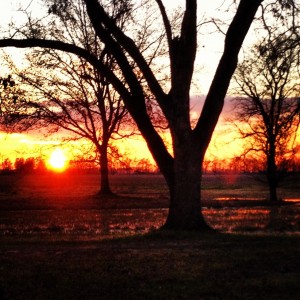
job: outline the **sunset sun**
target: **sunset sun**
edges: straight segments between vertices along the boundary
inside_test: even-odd
[[[62,151],[59,147],[52,152],[48,161],[49,167],[54,170],[59,171],[61,171],[65,169],[67,164],[67,159],[63,151]]]

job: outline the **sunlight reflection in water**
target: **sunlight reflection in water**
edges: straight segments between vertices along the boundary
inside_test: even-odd
[[[295,202],[295,203],[299,202],[300,205],[300,198],[284,198],[283,201],[288,202]]]

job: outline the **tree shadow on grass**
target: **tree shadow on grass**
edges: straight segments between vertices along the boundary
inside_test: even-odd
[[[65,240],[60,235],[33,240],[10,240],[6,237],[1,237],[0,260],[1,269],[0,276],[0,285],[4,296],[8,299],[28,299],[184,299],[296,299],[300,292],[298,283],[299,273],[297,261],[300,255],[300,236],[243,234],[205,233],[181,231],[154,230],[148,233],[125,237],[105,238],[97,240],[80,239],[77,235],[73,240]]]

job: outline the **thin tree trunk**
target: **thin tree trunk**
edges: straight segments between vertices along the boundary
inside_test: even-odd
[[[104,146],[106,145],[102,145],[100,152],[100,188],[99,195],[112,195],[113,193],[110,187],[109,175],[108,160],[107,151],[107,147]]]
[[[267,168],[267,176],[269,188],[269,193],[270,201],[273,203],[277,203],[278,201],[277,191],[278,185],[278,179],[277,168],[275,158],[275,148],[273,147],[271,147],[270,152],[268,157]]]

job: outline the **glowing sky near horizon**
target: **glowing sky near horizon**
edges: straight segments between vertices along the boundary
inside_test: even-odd
[[[209,86],[223,47],[223,41],[224,37],[220,34],[210,34],[206,36],[199,35],[199,55],[196,60],[195,69],[202,71],[195,75],[195,81],[197,84],[193,86],[193,92],[197,94],[205,94]],[[29,157],[30,156],[37,156],[43,151],[41,146],[45,147],[45,145],[54,146],[58,143],[55,138],[46,140],[43,137],[36,134],[27,133],[17,134],[6,134],[0,132],[0,161],[7,157],[11,158],[21,156]],[[13,19],[16,21],[22,21],[22,13],[18,12],[19,2],[26,8],[33,0],[27,0],[21,1],[19,0],[6,1],[6,5],[2,6],[0,12],[0,25],[5,26]],[[222,128],[222,124],[218,124],[210,150],[216,156],[224,156],[234,153],[235,146],[231,146],[228,140],[223,141],[218,134],[223,135],[225,128]],[[147,149],[146,144],[143,140],[139,139],[129,140],[127,144],[122,146],[125,154],[130,152],[138,158],[145,157],[151,159],[151,156]],[[198,1],[199,17],[205,10],[205,16],[209,17],[213,15],[217,18],[221,16],[221,11],[217,9],[224,3],[224,0],[209,1],[205,0]],[[164,4],[171,9],[180,5],[184,6],[184,0],[164,0]],[[15,58],[21,57],[24,50],[14,49],[9,49]],[[218,150],[216,144],[220,145],[221,150],[226,142],[226,151]],[[199,111],[194,110],[192,113],[196,116],[199,115]],[[230,19],[230,12],[225,19]],[[131,149],[143,149],[138,151]],[[31,4],[31,8],[36,7]]]

